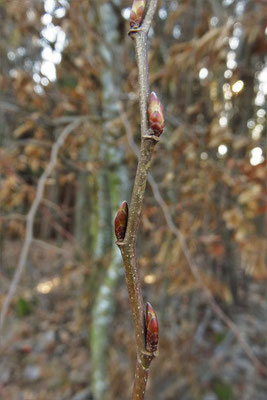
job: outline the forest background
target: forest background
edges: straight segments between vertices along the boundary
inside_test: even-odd
[[[0,7],[0,178],[0,306],[1,310],[0,399],[110,400],[130,398],[135,360],[135,344],[124,273],[113,230],[114,216],[121,202],[130,198],[137,163],[140,129],[136,60],[132,41],[128,36],[131,0],[0,0]],[[165,109],[166,127],[153,158],[150,180],[146,192],[138,243],[139,267],[145,299],[153,304],[160,322],[160,354],[152,364],[146,400],[170,400],[265,400],[267,396],[266,370],[267,360],[267,314],[264,213],[266,209],[265,153],[267,76],[267,3],[263,0],[161,0],[150,32],[149,55],[150,85],[159,95]],[[50,156],[56,142],[58,153],[50,175],[42,182],[51,163]],[[26,237],[31,245],[29,255],[23,260],[21,250]],[[42,194],[34,216],[32,207],[37,193]],[[22,272],[14,286],[14,274]],[[37,192],[43,182],[44,193]],[[4,312],[7,299],[11,302]]]

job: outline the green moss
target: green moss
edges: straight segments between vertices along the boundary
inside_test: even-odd
[[[29,315],[31,312],[31,307],[29,302],[25,299],[21,297],[17,300],[16,305],[16,313],[19,317],[23,317]]]
[[[232,388],[230,385],[222,381],[218,378],[215,378],[213,382],[213,389],[216,394],[217,395],[219,400],[233,400],[235,399]]]

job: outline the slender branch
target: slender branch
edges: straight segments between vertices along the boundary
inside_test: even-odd
[[[139,102],[141,121],[141,135],[142,137],[146,135],[148,129],[147,116],[147,102],[149,94],[149,87],[148,68],[147,39],[147,35],[144,31],[140,30],[132,35],[135,42],[135,46],[138,69],[139,89]]]
[[[69,253],[67,249],[63,249],[59,247],[53,245],[49,243],[42,240],[36,239],[32,239],[32,243],[33,243],[47,250],[51,250],[56,252],[59,253],[63,254],[67,254]]]
[[[137,62],[138,69],[139,91],[139,101],[141,121],[141,136],[144,137],[147,133],[148,128],[147,119],[147,102],[149,94],[149,84],[148,61],[148,33],[150,28],[157,8],[158,0],[150,0],[147,12],[141,26],[139,28],[130,30],[129,34],[135,42],[135,46]]]
[[[149,371],[149,364],[147,367],[143,365],[143,361],[139,359],[137,359],[136,365],[135,376],[132,400],[139,399],[143,399],[146,387]],[[151,359],[150,363],[152,361],[152,357]],[[143,396],[143,397],[140,397],[140,395]]]
[[[175,235],[179,242],[192,274],[202,290],[209,304],[215,313],[225,324],[234,335],[258,372],[266,376],[267,376],[267,367],[261,363],[261,362],[254,354],[251,348],[243,336],[238,327],[225,313],[217,303],[211,292],[206,286],[198,270],[198,267],[189,250],[185,239],[182,233],[175,224],[170,213],[169,209],[160,192],[158,185],[150,173],[148,176],[148,181],[151,187],[155,199],[161,208],[166,222],[171,232]],[[125,128],[127,137],[129,144],[138,159],[140,157],[140,153],[132,137],[130,124],[120,102],[119,107],[121,111],[121,118]]]
[[[81,123],[81,119],[77,119],[63,130],[57,140],[52,147],[50,160],[45,169],[38,182],[37,187],[36,194],[35,198],[27,215],[26,222],[26,234],[22,249],[20,254],[19,261],[10,286],[7,294],[3,302],[3,303],[0,315],[0,339],[1,336],[5,319],[9,306],[16,291],[19,282],[24,271],[27,259],[29,252],[33,239],[33,230],[35,219],[36,214],[43,197],[45,186],[48,178],[51,174],[55,167],[57,162],[58,153],[60,149],[63,145],[65,141],[69,134],[75,130],[79,125]]]
[[[148,106],[149,87],[148,66],[148,53],[147,48],[148,34],[155,12],[157,6],[158,0],[150,0],[146,15],[140,27],[131,29],[129,34],[135,42],[135,46],[138,69],[139,93],[139,99],[141,123],[141,155],[139,159],[137,169],[129,212],[126,234],[123,241],[118,241],[117,243],[121,251],[125,272],[126,280],[134,326],[137,350],[137,356],[134,387],[132,396],[132,400],[143,400],[148,376],[149,366],[156,354],[146,350],[145,327],[145,321],[143,301],[141,286],[138,270],[136,252],[136,246],[137,234],[141,216],[141,212],[148,175],[148,171],[150,166],[154,148],[157,142],[154,137],[148,138],[148,118],[147,114]]]
[[[158,0],[150,0],[147,12],[142,24],[142,30],[146,33],[144,34],[148,34],[150,28],[155,14],[157,8]]]
[[[261,373],[267,376],[267,369],[254,354],[250,346],[243,337],[235,323],[229,318],[217,303],[214,297],[209,289],[204,283],[202,278],[198,271],[198,267],[192,257],[189,250],[185,239],[182,233],[177,227],[173,221],[171,216],[167,205],[164,201],[162,197],[157,184],[152,176],[149,176],[149,182],[151,186],[154,196],[160,206],[162,210],[167,224],[172,233],[176,236],[179,242],[186,259],[189,267],[194,277],[198,283],[204,293],[206,298],[213,310],[217,315],[233,333],[236,338],[251,361],[257,370]]]
[[[133,189],[130,209],[129,213],[127,229],[125,238],[124,242],[131,246],[132,249],[136,242],[137,236],[137,232],[140,221],[142,206],[147,180],[149,167],[150,167],[153,152],[156,142],[152,139],[150,140],[142,139],[141,150],[141,155],[139,160]]]
[[[25,220],[26,218],[26,216],[22,214],[15,213],[11,213],[11,214],[4,215],[0,215],[0,221],[2,220],[4,220],[2,221],[15,219],[20,220]]]

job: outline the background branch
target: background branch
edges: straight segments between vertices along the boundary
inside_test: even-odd
[[[27,215],[26,222],[26,234],[22,249],[20,255],[18,264],[16,269],[10,286],[7,294],[5,298],[1,309],[0,320],[0,338],[1,340],[5,318],[7,314],[9,306],[16,291],[19,282],[24,271],[27,259],[29,252],[33,239],[33,231],[35,219],[36,214],[43,197],[45,186],[48,178],[56,166],[58,154],[59,150],[60,150],[69,134],[75,130],[79,125],[81,123],[81,119],[77,119],[63,130],[59,136],[57,140],[52,147],[50,160],[45,169],[38,182],[37,187],[36,194],[35,198]]]

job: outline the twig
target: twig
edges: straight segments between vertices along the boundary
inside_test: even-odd
[[[240,332],[237,326],[225,313],[217,303],[211,292],[206,286],[198,270],[198,267],[189,250],[184,236],[174,223],[167,205],[160,192],[158,185],[151,174],[149,174],[148,181],[150,185],[155,199],[161,208],[166,222],[171,232],[175,235],[179,242],[186,259],[189,267],[195,279],[204,293],[206,298],[206,299],[217,316],[221,319],[234,335],[251,361],[258,372],[266,376],[267,376],[267,369],[254,354],[251,348]],[[121,118],[124,124],[129,144],[138,159],[140,158],[140,154],[131,134],[131,127],[120,102]]]
[[[157,6],[158,0],[150,0],[149,6],[146,14],[142,24],[142,31],[143,31],[145,35],[147,35],[151,26],[156,10]]]
[[[4,323],[7,312],[12,299],[16,291],[17,286],[20,280],[25,267],[31,244],[33,240],[33,230],[35,218],[38,208],[42,200],[44,192],[46,182],[49,176],[50,176],[56,165],[59,150],[63,145],[65,141],[69,134],[75,130],[79,125],[81,123],[81,119],[77,119],[63,130],[57,140],[52,147],[50,160],[45,169],[38,182],[37,187],[36,194],[35,198],[27,215],[26,222],[26,235],[20,255],[19,261],[10,286],[7,294],[5,298],[1,309],[0,320],[0,339],[1,337]]]
[[[5,221],[6,220],[18,219],[19,220],[25,220],[26,218],[26,216],[22,214],[14,213],[10,214],[4,215],[0,215],[0,221],[3,220]]]
[[[12,148],[15,147],[30,145],[34,145],[35,146],[51,148],[52,147],[51,143],[40,140],[32,139],[22,139],[18,140],[15,140],[8,145]]]
[[[66,211],[64,210],[63,212],[62,208],[52,201],[48,199],[43,199],[42,203],[48,208],[53,210],[65,223],[70,221],[70,218],[66,215]]]
[[[56,221],[55,219],[48,208],[44,207],[42,207],[43,215],[48,218],[47,219],[48,221],[55,230],[56,231],[60,233],[64,237],[75,244],[75,239],[73,235],[57,222]]]
[[[77,121],[81,122],[82,121],[99,121],[100,119],[101,118],[96,116],[94,117],[86,115],[84,116],[78,115],[74,115],[76,116],[66,116],[55,118],[49,121],[45,121],[47,122],[51,125],[57,126],[60,125],[69,124]]]
[[[42,240],[36,239],[32,239],[32,243],[33,243],[45,249],[54,251],[58,253],[64,254],[68,254],[68,250],[66,249],[61,248],[53,245],[49,243]]]
[[[182,250],[184,254],[187,261],[189,267],[194,277],[203,291],[209,303],[213,310],[217,315],[233,333],[237,339],[251,361],[257,370],[261,373],[267,376],[267,369],[257,358],[252,351],[249,345],[243,337],[238,328],[233,322],[225,313],[217,303],[212,294],[210,290],[205,285],[201,276],[198,271],[198,267],[196,263],[193,259],[187,246],[185,238],[181,232],[174,223],[170,214],[168,207],[164,201],[162,197],[157,184],[152,176],[150,176],[149,181],[155,198],[162,210],[166,221],[169,228],[179,241]]]
[[[138,70],[139,84],[139,99],[141,122],[141,155],[138,162],[137,170],[133,189],[129,213],[126,233],[123,241],[117,242],[122,254],[130,303],[134,326],[137,350],[137,356],[134,387],[132,396],[132,400],[143,400],[148,376],[149,366],[156,354],[146,350],[145,325],[144,308],[140,280],[138,272],[136,253],[136,244],[138,227],[140,222],[141,212],[149,169],[154,148],[157,142],[153,137],[148,138],[148,115],[147,117],[149,88],[147,43],[148,39],[148,32],[154,16],[158,0],[150,0],[146,15],[140,27],[131,29],[129,33],[135,43]]]

